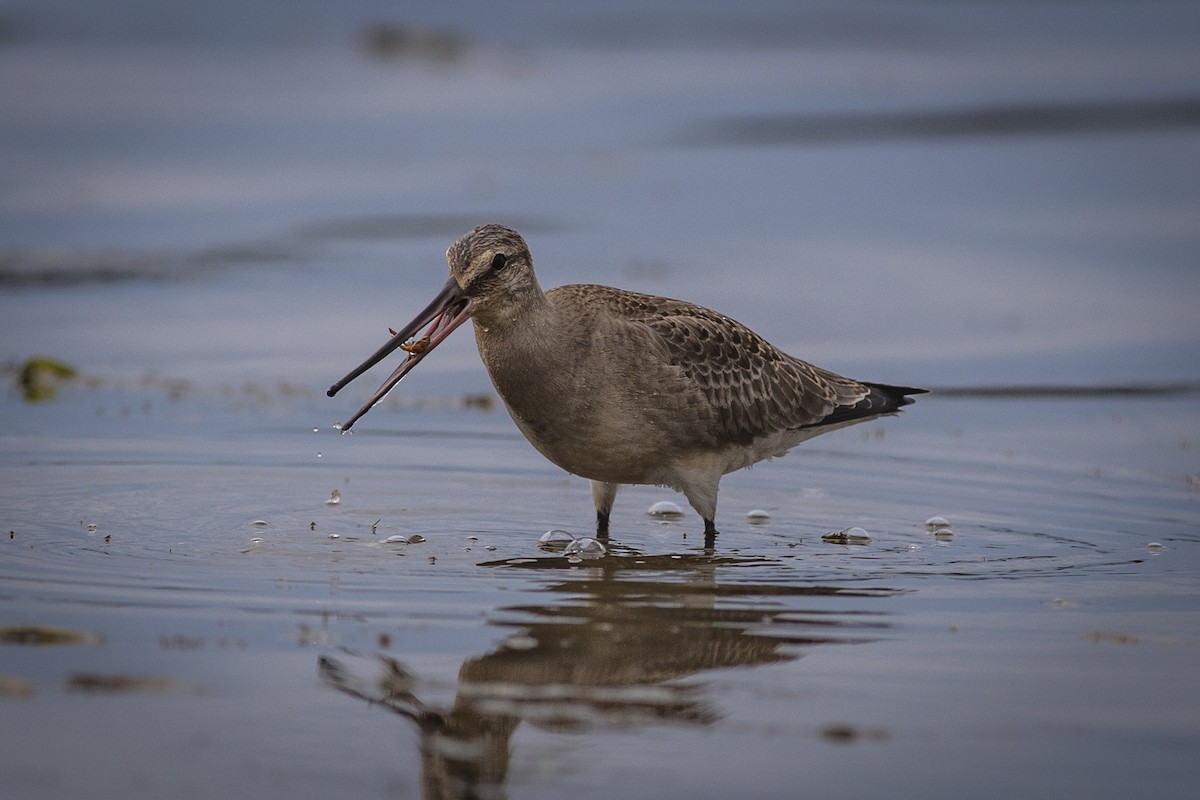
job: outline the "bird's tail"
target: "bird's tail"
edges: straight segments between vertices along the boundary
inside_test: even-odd
[[[911,396],[928,393],[928,389],[861,382],[868,390],[868,394],[856,403],[836,408],[827,416],[810,426],[804,427],[819,427],[838,426],[879,416],[897,413],[901,408],[914,402]]]

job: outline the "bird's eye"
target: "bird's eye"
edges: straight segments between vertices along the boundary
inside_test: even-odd
[[[491,269],[494,271],[500,271],[505,267],[507,260],[507,256],[503,253],[496,253],[493,258],[491,264]]]

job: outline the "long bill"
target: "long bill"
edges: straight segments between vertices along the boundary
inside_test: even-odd
[[[350,419],[338,426],[343,433],[351,429],[354,423],[387,395],[411,369],[458,327],[469,318],[469,300],[452,276],[429,305],[369,358],[328,389],[327,396],[332,397],[345,386],[392,353],[395,349],[403,349],[409,354],[368,400]],[[424,336],[413,343],[408,342],[427,324],[431,325]]]

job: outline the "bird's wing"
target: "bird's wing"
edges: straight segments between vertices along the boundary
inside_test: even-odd
[[[853,407],[872,393],[868,386],[816,367],[780,351],[746,326],[707,308],[681,301],[613,289],[602,293],[589,292],[592,302],[602,302],[614,314],[652,331],[662,343],[665,355],[694,385],[714,408],[723,435],[742,440],[820,424],[843,409]]]

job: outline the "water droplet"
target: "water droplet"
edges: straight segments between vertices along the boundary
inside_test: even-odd
[[[772,520],[771,516],[767,511],[760,509],[754,509],[746,513],[746,519],[749,524],[756,525],[762,525],[767,524]]]
[[[871,542],[871,538],[865,529],[856,526],[838,531],[829,533],[822,536],[824,542],[849,545],[866,545]]]
[[[560,529],[553,529],[543,533],[539,539],[539,548],[546,550],[561,550],[576,539],[575,537],[567,531]]]
[[[382,540],[382,544],[410,544],[411,540],[407,536],[401,535],[393,535]]]
[[[268,522],[261,519],[257,519],[249,523],[253,526],[258,527],[268,527]]]
[[[98,525],[94,523],[86,524],[86,530],[89,532],[96,532],[98,529]]]
[[[335,489],[331,491],[331,495],[329,499],[325,501],[325,505],[338,505],[341,501],[341,494],[339,489]]]
[[[660,501],[653,504],[646,512],[647,516],[662,519],[681,519],[684,515],[680,507],[675,503],[671,501]]]
[[[927,529],[932,530],[943,528],[950,528],[951,526],[948,520],[941,516],[934,516],[925,521],[924,525]]]
[[[319,428],[315,427],[313,429],[314,434],[315,433],[319,432]]]
[[[502,643],[507,649],[525,651],[535,649],[538,645],[538,641],[531,636],[518,634],[509,637]]]
[[[596,559],[605,556],[607,552],[605,545],[596,539],[589,537],[582,537],[567,544],[563,553],[570,559],[574,557],[581,559]]]
[[[1165,551],[1166,547],[1162,544],[1158,542],[1151,542],[1146,545],[1146,549],[1151,552],[1157,553]]]
[[[323,456],[322,452],[320,451],[318,451],[316,455],[317,458],[322,458]]]

